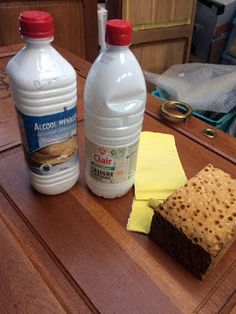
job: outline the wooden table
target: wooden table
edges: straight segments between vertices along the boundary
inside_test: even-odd
[[[31,188],[25,168],[21,143],[17,127],[16,119],[5,71],[6,63],[21,46],[0,48],[0,222],[0,313],[89,313],[93,312],[110,313],[231,313],[235,312],[236,292],[236,244],[234,244],[212,272],[202,281],[197,280],[161,250],[154,242],[144,235],[126,231],[126,225],[132,203],[133,191],[118,199],[107,200],[94,196],[86,186],[84,178],[84,146],[82,96],[85,78],[90,65],[83,60],[65,51],[61,51],[74,66],[78,74],[79,100],[79,136],[81,172],[78,184],[68,192],[57,196],[48,196],[40,195]],[[217,138],[209,139],[202,135],[202,130],[208,126],[193,117],[188,124],[167,124],[161,121],[158,113],[160,103],[149,95],[144,122],[144,130],[155,131],[174,134],[182,163],[188,177],[193,176],[209,162],[235,176],[236,170],[236,140],[217,130]]]

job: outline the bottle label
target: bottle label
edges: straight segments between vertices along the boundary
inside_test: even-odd
[[[137,159],[138,145],[138,141],[134,144],[128,146],[122,147],[106,147],[97,145],[86,138],[86,162],[87,172],[91,178],[99,182],[111,184],[122,183],[130,179],[135,173]]]
[[[29,116],[17,111],[18,120],[27,163],[31,171],[39,175],[50,175],[74,167],[78,162],[78,152],[77,129],[77,108],[75,105],[73,108],[68,110],[65,106],[64,111],[54,114],[43,116]]]

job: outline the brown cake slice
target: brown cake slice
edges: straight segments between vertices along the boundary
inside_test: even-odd
[[[223,255],[235,239],[236,233],[236,180],[231,178],[230,175],[210,165],[208,165],[182,187],[171,195],[166,201],[155,208],[151,226],[150,237],[154,240],[172,256],[192,273],[196,276],[201,279],[206,273]]]

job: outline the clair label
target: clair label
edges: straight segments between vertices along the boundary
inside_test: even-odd
[[[64,170],[74,167],[78,162],[78,152],[77,129],[77,109],[75,105],[72,109],[68,109],[65,107],[63,111],[54,114],[41,116],[34,116],[26,115],[17,110],[19,125],[27,163],[31,171],[39,175],[43,175],[43,176],[57,173]]]
[[[138,147],[138,142],[128,146],[118,147],[111,147],[101,146],[97,145],[86,138],[86,170],[90,177],[95,180],[102,183],[112,184],[121,183],[125,182],[134,176],[136,167]]]

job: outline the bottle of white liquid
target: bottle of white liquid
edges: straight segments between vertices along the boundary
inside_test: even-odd
[[[106,25],[106,39],[107,47],[97,58],[91,68],[86,81],[84,95],[85,117],[86,155],[86,181],[89,188],[97,195],[107,198],[113,198],[121,196],[127,193],[132,186],[134,182],[139,139],[141,130],[146,101],[146,87],[143,73],[134,55],[130,50],[132,26],[128,21],[122,20],[109,20]]]
[[[77,133],[77,82],[76,73],[73,68],[50,44],[53,40],[54,30],[53,19],[49,13],[40,11],[26,11],[21,13],[19,18],[20,24],[20,31],[25,42],[25,47],[16,54],[9,62],[7,67],[13,99],[15,103],[27,166],[32,185],[41,193],[51,195],[61,193],[69,189],[77,182],[79,175],[79,167]]]

